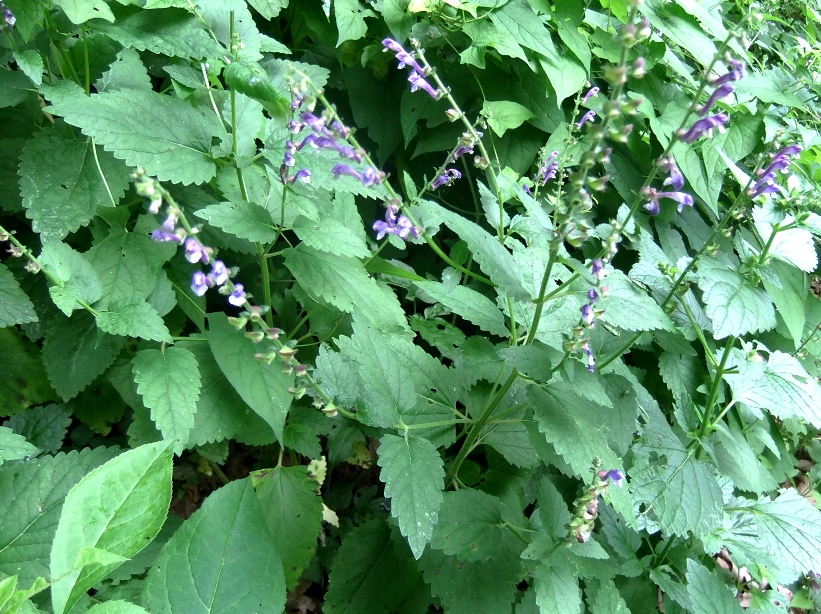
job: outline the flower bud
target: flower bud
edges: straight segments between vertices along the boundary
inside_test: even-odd
[[[612,65],[605,69],[604,77],[611,85],[616,86],[626,83],[626,67],[624,66]]]
[[[331,404],[322,408],[321,411],[327,416],[334,419],[338,414],[338,408],[335,404]]]
[[[240,317],[228,317],[228,322],[238,330],[244,329],[248,321],[248,317],[242,316]]]
[[[30,261],[24,266],[25,270],[31,273],[35,274],[40,272],[41,268],[40,264],[35,261]]]
[[[254,358],[263,363],[269,365],[273,362],[276,357],[276,352],[270,352],[268,353],[255,353]]]
[[[477,154],[474,158],[474,163],[476,167],[483,170],[487,168],[490,163],[488,159]]]
[[[288,346],[284,346],[278,350],[278,353],[282,359],[289,360],[293,358],[297,354],[297,350]]]
[[[264,339],[264,335],[263,331],[251,331],[245,333],[245,336],[253,341],[255,344],[260,342]]]
[[[603,111],[605,115],[610,118],[615,118],[619,116],[622,103],[618,100],[610,100],[606,103],[605,103]]]
[[[454,122],[460,119],[462,115],[458,110],[454,109],[449,109],[445,112],[447,117],[450,122]]]

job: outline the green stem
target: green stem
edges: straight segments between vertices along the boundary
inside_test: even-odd
[[[716,370],[710,390],[707,401],[701,427],[698,434],[697,441],[706,436],[709,430],[713,427],[712,416],[718,396],[721,390],[726,364],[731,353],[731,350],[736,340],[736,336],[730,336],[727,340],[721,360]]]
[[[551,276],[557,250],[557,248],[551,248],[549,254],[548,260],[542,280],[538,297],[536,301],[536,307],[531,325],[526,339],[524,343],[526,345],[532,344],[535,338],[544,307],[545,303],[545,295],[550,276]]]
[[[90,95],[90,63],[88,46],[86,34],[86,27],[84,23],[81,29],[82,35],[84,59],[85,73],[85,91],[86,95]]]

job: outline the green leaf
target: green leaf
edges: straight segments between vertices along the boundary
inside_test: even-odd
[[[181,452],[184,443],[188,441],[188,435],[193,426],[201,384],[197,361],[192,353],[182,348],[170,347],[162,350],[152,349],[143,350],[137,353],[132,361],[137,392],[142,396],[145,406],[150,409],[152,419],[162,433],[165,440],[176,440],[175,449],[177,453]]]
[[[447,555],[455,555],[458,559],[468,561],[485,560],[496,556],[502,547],[502,540],[508,531],[503,525],[501,502],[499,498],[478,490],[470,489],[462,489],[445,493],[438,524],[434,528],[431,547],[442,551]]]
[[[56,614],[67,613],[84,593],[119,564],[97,565],[74,569],[74,563],[83,546],[95,547],[123,557],[129,558],[144,548],[157,534],[165,521],[171,498],[172,453],[167,443],[161,442],[125,452],[87,475],[73,487],[66,497],[52,546],[50,563],[52,604]]]
[[[324,211],[318,220],[312,220],[305,216],[298,216],[291,227],[303,243],[318,250],[344,256],[363,258],[371,256],[366,242],[367,238],[363,230],[363,224],[352,194],[337,191],[329,211]]]
[[[768,254],[777,259],[790,264],[805,272],[810,273],[814,272],[818,264],[818,259],[813,236],[808,230],[801,228],[792,228],[778,231],[770,246]],[[757,224],[763,241],[768,241],[772,233],[772,228],[768,223]]]
[[[44,63],[42,57],[37,51],[29,49],[21,52],[14,52],[13,56],[19,68],[34,84],[38,86],[42,83],[42,79],[44,68]]]
[[[708,612],[718,614],[742,614],[743,610],[735,597],[733,592],[716,574],[711,572],[705,567],[693,559],[688,559],[686,576],[687,580],[687,593],[696,612]]]
[[[651,297],[619,270],[614,270],[607,276],[608,296],[601,301],[601,308],[605,310],[602,316],[602,321],[625,330],[633,331],[662,330],[674,330],[673,325],[669,317]]]
[[[515,41],[522,46],[550,58],[557,59],[558,54],[552,42],[551,36],[544,23],[524,1],[514,0],[507,3],[498,10],[490,12],[490,17],[492,22],[509,33]]]
[[[154,308],[145,301],[137,297],[128,298],[124,297],[117,297],[110,302],[107,310],[100,312],[97,318],[97,324],[101,331],[116,335],[139,337],[145,339],[166,342],[172,342],[170,334],[162,319]]]
[[[0,68],[0,108],[13,107],[21,103],[29,97],[33,90],[31,82],[22,72],[9,70],[5,68]]]
[[[69,490],[88,472],[114,457],[119,451],[115,448],[96,447],[58,455],[54,457],[43,457],[0,469],[0,515],[3,519],[0,529],[0,573],[18,575],[21,583],[27,585],[39,577],[49,578],[49,559],[52,542],[60,516],[64,499]]]
[[[52,0],[9,0],[4,3],[7,8],[12,11],[16,19],[15,29],[19,32],[24,40],[28,41],[35,26],[43,23],[45,11],[51,10]]]
[[[199,14],[210,29],[226,49],[232,49],[235,42],[231,39],[232,31],[242,44],[236,51],[237,60],[253,62],[263,59],[260,51],[261,37],[245,0],[198,0],[197,5]],[[224,55],[226,50],[221,50],[217,57]]]
[[[322,527],[323,505],[321,498],[316,493],[317,483],[308,473],[307,468],[303,466],[279,467],[266,475],[257,486],[257,496],[261,504],[266,523],[280,555],[285,564],[285,584],[290,591],[294,588],[311,560],[317,547],[318,537]]]
[[[723,509],[723,498],[721,490],[708,465],[696,459],[674,433],[658,407],[646,406],[644,410],[645,430],[639,442],[633,449],[636,460],[629,473],[633,502],[640,512],[640,523],[653,533],[663,527],[665,532],[685,537],[690,530],[698,538],[708,536],[718,527]]]
[[[44,242],[42,252],[38,260],[41,266],[57,280],[57,284],[48,289],[54,303],[65,315],[70,316],[73,311],[80,308],[80,300],[90,305],[100,299],[103,294],[103,290],[99,277],[89,262],[86,255],[78,253],[67,245],[58,241]]]
[[[172,57],[191,58],[220,57],[223,50],[211,37],[198,19],[185,10],[170,8],[158,10],[141,10],[119,17],[114,24],[95,24],[95,29],[102,32],[125,47]]]
[[[283,430],[288,409],[293,398],[286,388],[293,386],[293,376],[284,374],[278,361],[268,365],[258,360],[253,355],[261,350],[249,339],[231,325],[224,314],[213,314],[208,316],[209,329],[206,336],[213,355],[228,380],[246,403],[273,429],[278,441],[282,442]]]
[[[758,354],[748,358],[741,350],[733,349],[727,364],[728,368],[737,367],[738,373],[726,373],[725,377],[733,392],[733,401],[744,403],[759,419],[764,415],[761,410],[765,410],[782,419],[797,417],[810,423],[817,427],[821,427],[821,387],[806,371],[798,360],[789,354],[778,351],[770,352],[767,362]]]
[[[29,409],[24,412],[14,415],[3,424],[9,428],[45,453],[52,454],[56,453],[61,447],[71,421],[71,412],[64,404],[54,404]]]
[[[312,296],[316,296],[347,313],[357,312],[375,327],[387,331],[407,331],[408,327],[404,313],[394,293],[383,289],[369,276],[360,262],[353,258],[346,258],[325,253],[300,245],[285,251],[285,264],[292,273],[302,288]]]
[[[741,275],[727,267],[719,261],[707,258],[701,258],[698,267],[698,283],[703,292],[706,313],[713,323],[713,336],[717,339],[722,339],[730,335],[738,336],[752,332],[762,332],[775,327],[776,321],[773,306],[766,292],[749,284]]]
[[[380,440],[378,463],[381,468],[380,478],[385,484],[385,496],[391,499],[391,513],[399,522],[400,531],[407,539],[415,558],[419,559],[432,535],[443,499],[444,477],[443,462],[435,446],[426,439],[415,437],[401,437],[393,435],[383,435]]]
[[[794,489],[785,489],[773,500],[766,496],[754,502],[736,498],[731,514],[733,527],[738,527],[724,541],[733,552],[741,551],[754,561],[760,552],[779,566],[779,577],[783,577],[785,581],[793,581],[821,566],[821,512],[813,504]]]
[[[337,48],[346,41],[351,40],[357,40],[363,37],[367,32],[367,26],[364,20],[365,13],[361,12],[358,0],[335,0],[333,4],[334,14],[339,35],[337,43]]]
[[[343,540],[331,566],[328,590],[325,596],[324,609],[335,614],[359,614],[366,612],[387,614],[397,611],[397,607],[414,588],[418,575],[415,564],[403,539],[394,540],[389,526],[383,520],[371,519],[348,533]]]
[[[536,584],[536,602],[540,609],[540,614],[579,614],[582,610],[582,603],[581,592],[579,588],[577,575],[572,569],[570,564],[563,564],[551,561],[550,565],[543,563],[538,566],[533,573]]]
[[[590,607],[590,614],[630,614],[630,611],[615,585],[612,581],[602,582],[598,589],[591,595],[590,589],[586,590]]]
[[[520,277],[516,272],[517,268],[510,253],[493,237],[481,227],[455,213],[429,201],[425,201],[421,207],[435,217],[441,220],[463,240],[468,244],[474,259],[485,274],[507,295],[520,301],[530,301],[531,297],[525,288]]]
[[[107,369],[118,355],[125,342],[125,338],[104,334],[98,330],[93,316],[85,312],[79,312],[69,319],[60,315],[54,316],[50,321],[45,337],[42,354],[43,362],[50,382],[59,395],[65,400],[70,400]]]
[[[504,316],[490,299],[476,291],[465,286],[459,285],[449,288],[441,283],[433,281],[416,282],[414,284],[431,297],[458,315],[482,329],[492,334],[507,337],[510,333],[504,323]]]
[[[496,134],[501,137],[507,130],[517,128],[529,119],[535,117],[535,114],[526,107],[518,103],[510,101],[491,101],[485,100],[483,103],[482,114],[487,117],[488,123]]]
[[[115,20],[114,16],[110,9],[104,0],[54,0],[55,5],[59,6],[63,9],[70,21],[75,24],[82,24],[91,19],[103,19],[110,22]]]
[[[0,263],[0,328],[38,321],[38,316],[31,301],[22,289],[12,273],[6,266]]]
[[[22,459],[28,456],[33,456],[39,453],[39,449],[27,441],[25,437],[16,433],[11,429],[5,426],[0,426],[0,466],[6,461]]]
[[[139,606],[132,603],[120,600],[115,600],[96,604],[91,609],[87,610],[87,614],[148,614],[147,610]]]
[[[775,490],[779,485],[762,463],[758,455],[752,448],[745,437],[744,433],[728,427],[724,422],[719,422],[714,433],[711,437],[711,445],[707,449],[714,460],[719,471],[732,479],[735,486],[742,490],[759,494]]]
[[[803,107],[806,103],[808,93],[798,87],[798,80],[789,72],[780,67],[753,72],[740,79],[735,85],[735,92],[741,101],[756,99],[763,103],[770,103],[797,108]]]
[[[253,242],[270,243],[276,238],[278,233],[268,210],[261,206],[253,203],[240,201],[238,202],[227,202],[209,206],[195,212],[196,216],[206,220],[211,224],[233,235]]]
[[[249,4],[266,19],[270,20],[278,16],[281,11],[288,6],[290,0],[248,0]]]
[[[237,612],[255,612],[259,614],[281,614],[285,606],[286,592],[282,563],[277,545],[268,530],[262,510],[249,478],[234,481],[211,494],[164,546],[151,569],[145,582],[144,601],[153,614],[171,614],[175,612],[230,614]]]
[[[98,81],[94,85],[97,92],[108,92],[126,89],[145,90],[152,90],[152,84],[146,68],[142,62],[138,53],[132,49],[125,48],[118,53],[116,59]]]
[[[770,275],[762,276],[762,282],[764,287],[774,304],[778,315],[782,318],[794,341],[796,348],[801,344],[806,320],[806,301],[808,293],[808,281],[806,275],[794,267],[782,262],[772,261],[765,267]],[[776,285],[773,280],[777,280],[780,286]]]
[[[220,133],[221,127],[208,112],[197,110],[183,100],[149,91],[122,90],[83,97],[73,97],[59,101],[47,109],[52,113],[63,116],[66,122],[79,128],[117,158],[123,160],[130,166],[143,167],[148,175],[156,176],[159,180],[186,184],[207,182],[216,174],[216,168],[210,154],[212,138]]]

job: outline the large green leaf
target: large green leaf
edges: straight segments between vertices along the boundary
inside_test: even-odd
[[[673,325],[669,317],[651,297],[634,283],[621,271],[615,270],[607,277],[608,295],[601,302],[601,307],[605,310],[601,320],[628,331],[665,330],[673,330]]]
[[[104,0],[54,0],[54,3],[62,8],[68,18],[75,24],[82,24],[92,19],[103,19],[107,21],[113,22],[115,18],[108,5]]]
[[[431,538],[438,519],[439,510],[443,502],[444,474],[442,458],[434,445],[426,439],[415,437],[402,437],[394,435],[383,435],[380,440],[378,464],[382,469],[380,478],[385,484],[385,496],[391,499],[391,513],[399,522],[400,531],[407,539],[414,555],[418,560]]]
[[[97,325],[102,331],[115,335],[139,337],[145,339],[166,342],[172,342],[170,333],[156,310],[147,302],[137,297],[116,297],[109,304],[107,309],[100,312],[97,317]]]
[[[431,281],[419,281],[414,283],[427,294],[440,303],[476,326],[492,334],[507,337],[510,333],[504,323],[504,316],[490,299],[480,293],[465,286],[459,285],[449,288],[442,283]]]
[[[48,109],[52,113],[64,117],[67,123],[78,127],[117,158],[124,160],[130,166],[143,167],[147,173],[163,181],[187,184],[208,182],[217,170],[210,154],[212,138],[222,130],[213,115],[196,109],[183,100],[153,92],[133,90],[123,90],[84,97],[71,97],[56,102]]]
[[[50,382],[59,395],[65,400],[70,400],[107,369],[118,355],[125,341],[124,338],[105,334],[98,330],[93,316],[84,311],[67,318],[61,315],[56,315],[50,320],[42,351],[43,362]]]
[[[687,564],[687,591],[695,612],[708,612],[716,614],[742,614],[743,610],[736,599],[732,590],[715,574],[693,559],[688,559]]]
[[[407,547],[401,539],[394,541],[390,528],[383,520],[371,519],[347,534],[333,561],[330,572],[328,590],[325,596],[325,609],[336,614],[360,614],[367,611],[376,614],[390,614],[397,611],[397,607],[413,588],[418,574],[413,560]]]
[[[374,327],[387,331],[407,331],[408,327],[404,313],[394,293],[384,290],[373,278],[369,277],[362,264],[356,259],[332,255],[300,244],[296,248],[285,250],[285,264],[305,291],[323,300],[348,313],[355,312],[368,320]]]
[[[147,610],[139,606],[132,603],[120,600],[116,600],[99,603],[88,610],[88,614],[148,614]]]
[[[15,28],[20,33],[24,40],[28,40],[35,26],[43,23],[45,11],[48,11],[52,5],[52,0],[9,0],[4,3],[7,8],[10,9],[16,18]]]
[[[540,614],[577,614],[581,612],[582,602],[577,575],[569,564],[564,564],[560,561],[555,560],[556,557],[551,557],[550,563],[541,563],[534,572],[534,577],[536,581],[536,602],[540,609]]]
[[[29,409],[13,416],[2,425],[10,428],[16,433],[26,438],[28,442],[35,446],[45,453],[52,454],[57,452],[61,447],[71,421],[71,412],[64,404],[53,404]]]
[[[269,243],[277,237],[277,231],[269,211],[260,205],[243,201],[237,202],[226,202],[209,206],[199,210],[195,214],[199,217],[206,220],[211,224],[242,239],[246,239],[253,242]]]
[[[460,559],[469,561],[484,560],[496,556],[501,548],[502,539],[508,531],[503,525],[501,503],[499,498],[481,491],[472,489],[462,489],[445,493],[438,522],[433,532],[431,547],[442,551],[447,555],[453,555]]]
[[[519,103],[511,101],[489,101],[485,100],[483,104],[482,111],[488,119],[488,123],[496,134],[501,137],[508,130],[517,128],[525,122],[536,116],[533,112]]]
[[[22,289],[12,273],[5,265],[0,264],[0,327],[5,327],[38,321],[38,316],[31,301]]]
[[[367,26],[364,20],[364,15],[360,8],[360,4],[358,0],[336,0],[333,4],[335,18],[339,35],[337,46],[348,40],[356,40],[362,38],[367,32]]]
[[[253,356],[260,350],[254,343],[230,324],[224,314],[213,314],[208,316],[209,329],[206,336],[213,355],[228,380],[246,403],[272,428],[278,440],[282,442],[283,430],[288,409],[293,398],[287,389],[293,385],[293,376],[284,374],[280,363],[265,364]]]
[[[239,612],[255,612],[259,614],[281,614],[285,605],[286,591],[282,564],[276,543],[269,532],[260,505],[249,478],[232,482],[210,495],[199,510],[193,514],[164,546],[148,574],[144,592],[145,603],[153,614],[173,614],[181,612],[192,614],[233,614]]]
[[[776,321],[774,308],[766,292],[749,284],[740,274],[728,268],[719,261],[708,258],[701,258],[698,267],[698,283],[703,291],[706,313],[713,323],[713,334],[716,339],[721,339],[731,335],[737,336],[752,332],[762,332],[775,327]]]
[[[256,485],[257,493],[268,528],[284,563],[286,585],[290,590],[295,587],[304,570],[310,562],[316,550],[323,517],[323,502],[317,494],[317,482],[309,476],[307,468],[303,466],[294,467],[279,467],[269,473]]]
[[[61,239],[89,222],[98,206],[114,206],[124,194],[129,182],[129,177],[125,166],[100,147],[95,155],[91,138],[67,138],[48,132],[41,132],[29,140],[21,156],[20,177],[20,187],[27,216],[32,220],[32,228],[46,238]]]
[[[120,564],[116,563],[102,565],[94,564],[77,568],[76,561],[85,548],[95,548],[120,557],[129,558],[144,548],[161,529],[167,515],[171,497],[172,452],[165,441],[128,451],[94,470],[73,487],[66,497],[51,549],[50,572],[53,582],[51,586],[52,605],[56,614],[67,612],[85,592]]]
[[[5,426],[0,426],[0,466],[6,461],[22,459],[28,456],[33,456],[41,452],[38,448],[27,441],[25,437],[16,433],[11,429]]]
[[[81,308],[80,301],[91,305],[101,298],[103,294],[103,288],[99,277],[85,254],[79,254],[66,244],[59,241],[44,242],[42,252],[38,260],[41,265],[52,277],[56,285],[49,287],[49,293],[54,303],[65,315],[70,316],[74,310]]]
[[[171,347],[162,350],[148,349],[138,352],[132,361],[137,392],[142,396],[145,406],[150,409],[152,419],[162,433],[165,440],[176,440],[175,451],[180,452],[187,441],[189,432],[194,427],[194,420],[201,384],[197,361],[193,354],[186,349]]]

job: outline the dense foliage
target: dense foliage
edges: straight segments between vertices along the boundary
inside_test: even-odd
[[[821,386],[820,302],[813,292],[820,232],[819,11],[799,2],[757,6],[726,0],[372,0],[3,0],[0,39],[0,348],[0,613],[292,613],[450,614],[783,612],[818,609],[821,566]]]

